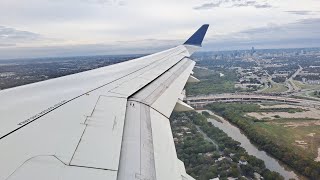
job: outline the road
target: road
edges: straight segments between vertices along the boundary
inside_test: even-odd
[[[262,80],[264,84],[264,87],[261,89],[255,92],[263,92],[267,89],[270,88],[268,84],[268,82],[272,83],[270,84],[275,83],[272,79],[272,78],[269,73],[265,70],[265,72],[267,76],[267,78],[265,78]]]
[[[281,96],[275,96],[265,95],[253,94],[247,93],[249,94],[234,94],[230,93],[232,94],[221,94],[204,96],[188,97],[184,99],[188,104],[194,107],[201,107],[204,105],[215,102],[261,102],[265,101],[278,102],[289,104],[293,104],[302,106],[315,107],[320,108],[320,101],[316,101],[307,99],[301,99],[289,97]]]
[[[207,134],[202,131],[199,126],[195,125],[197,129],[203,136],[206,141],[207,139],[207,141],[212,143],[216,148],[219,152],[221,155],[222,153],[219,149],[219,145],[213,140],[207,136]]]
[[[285,83],[288,88],[289,89],[285,92],[287,93],[292,92],[296,92],[300,90],[301,90],[301,88],[296,86],[294,82],[293,83],[293,78],[295,78],[303,69],[299,64],[299,69],[289,78],[285,81]]]

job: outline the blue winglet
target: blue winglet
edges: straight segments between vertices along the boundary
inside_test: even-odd
[[[200,47],[202,46],[202,42],[209,26],[208,24],[204,24],[183,44],[185,45],[189,45],[200,46]]]

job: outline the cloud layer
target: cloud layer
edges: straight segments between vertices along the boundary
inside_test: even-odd
[[[271,7],[273,6],[266,2],[260,2],[252,0],[219,0],[221,1],[216,1],[208,3],[205,3],[199,6],[194,7],[194,9],[199,10],[211,9],[219,7],[233,8],[234,7],[247,7],[262,8],[273,8]]]
[[[210,24],[210,26],[204,46],[208,50],[241,49],[253,46],[262,47],[269,47],[280,46],[284,47],[299,46],[316,46],[319,35],[320,1],[314,0],[200,0],[137,0],[133,1],[121,0],[32,0],[25,1],[16,0],[0,0],[0,59],[20,57],[59,56],[104,54],[118,54],[150,52],[167,48],[182,43],[199,27],[203,24]]]
[[[23,43],[27,42],[34,41],[41,39],[41,37],[39,34],[26,31],[23,31],[8,27],[2,26],[0,26],[0,45],[3,46],[11,46],[17,43]]]
[[[301,10],[297,10],[293,11],[284,11],[291,14],[300,15],[312,15],[316,12],[313,11]]]
[[[227,35],[228,36],[220,36],[214,37],[208,41],[207,49],[227,49],[231,50],[238,49],[248,49],[253,46],[260,48],[283,48],[306,47],[320,47],[320,18],[314,18],[310,19],[304,19],[297,22],[283,25],[270,24],[267,26],[259,28],[255,28]]]

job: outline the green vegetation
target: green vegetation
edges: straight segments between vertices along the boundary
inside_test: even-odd
[[[240,143],[235,141],[220,129],[215,127],[207,121],[206,117],[195,112],[188,112],[184,113],[173,113],[170,119],[172,130],[174,137],[178,158],[184,162],[188,174],[199,180],[206,180],[218,177],[221,179],[226,179],[230,177],[242,179],[242,175],[248,178],[254,178],[254,171],[260,174],[267,180],[280,180],[285,179],[275,172],[272,172],[266,168],[263,161],[253,156],[248,155],[244,148],[239,147]],[[207,136],[218,144],[219,148],[217,150],[212,143],[204,139],[203,135],[197,130],[198,126]],[[240,164],[239,161],[244,162],[244,164]]]
[[[297,154],[305,158],[309,158],[312,162],[317,155],[317,148],[320,144],[320,143],[317,139],[320,137],[316,133],[320,131],[320,127],[312,125],[310,126],[286,127],[286,124],[294,122],[290,119],[279,118],[272,123],[268,123],[260,122],[255,123],[255,128],[268,137],[274,139],[275,144],[289,147]],[[308,144],[304,145],[300,145],[306,148],[302,148],[298,146],[297,140]],[[309,119],[298,120],[299,123],[304,122],[308,123]],[[312,134],[313,136],[309,135]]]
[[[303,112],[307,110],[300,108],[264,108],[260,109],[260,107],[254,112],[286,112],[290,113]]]
[[[251,117],[245,116],[246,113],[253,112],[260,112],[261,110],[259,106],[255,104],[248,104],[232,103],[228,104],[224,103],[215,103],[207,106],[207,108],[215,112],[237,126],[244,131],[248,138],[261,148],[278,159],[284,162],[300,173],[312,179],[320,179],[320,163],[314,161],[314,156],[313,151],[318,147],[314,143],[315,138],[310,137],[306,138],[307,134],[314,133],[318,133],[320,130],[320,126],[299,126],[294,128],[286,127],[285,121],[292,124],[291,119],[281,119],[280,115],[278,119],[268,122],[263,122]],[[308,148],[314,149],[308,152],[300,147],[295,145],[294,144],[296,140],[303,140],[309,144]]]
[[[276,77],[271,79],[273,80],[273,81],[277,83],[284,83],[285,82],[287,78],[285,77]]]
[[[278,93],[287,91],[288,89],[284,84],[276,83],[272,83],[271,86],[271,88],[267,88],[267,89],[261,92],[265,93]]]
[[[241,90],[234,87],[235,83],[238,79],[235,71],[227,70],[225,70],[218,72],[210,70],[196,68],[194,69],[195,75],[201,81],[198,83],[191,83],[186,85],[187,95],[189,96],[204,95],[218,93],[232,93]],[[224,73],[224,76],[220,77],[220,73]]]
[[[305,84],[300,81],[293,80],[292,82],[299,88],[302,89],[310,89],[319,88],[320,86],[319,85]]]
[[[273,116],[276,118],[280,118],[280,116],[278,115]]]
[[[291,95],[290,97],[298,99],[311,100],[316,101],[320,101],[319,99],[314,98],[310,97],[302,96]]]
[[[207,111],[203,111],[202,114],[203,115],[207,118],[209,118],[215,120],[219,122],[222,122],[219,117],[208,113]]]
[[[310,95],[317,98],[320,98],[320,91],[315,91]]]
[[[202,114],[203,115],[208,118],[211,116],[207,111],[203,111]]]
[[[305,84],[304,85],[301,81],[293,80],[292,81],[298,88],[303,89],[307,89],[312,87],[310,86],[309,86]]]

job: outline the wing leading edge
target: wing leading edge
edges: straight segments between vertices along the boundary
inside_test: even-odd
[[[192,72],[195,62],[189,59],[195,48],[200,46],[209,25],[204,25],[182,45],[165,51],[123,63],[64,77],[1,91],[0,96],[0,112],[1,116],[0,139],[0,179],[107,179],[111,180],[132,179],[194,179],[186,173],[183,163],[177,157],[170,125],[168,118],[173,110],[181,100],[181,93]]]

